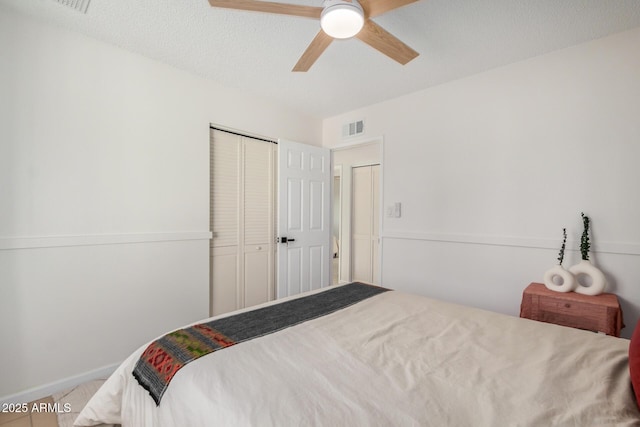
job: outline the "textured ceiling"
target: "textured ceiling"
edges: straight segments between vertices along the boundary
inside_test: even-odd
[[[208,78],[226,86],[238,88],[317,117],[327,117],[534,56],[640,26],[640,0],[423,0],[375,18],[376,22],[420,53],[418,58],[403,67],[356,39],[333,42],[308,73],[294,73],[290,71],[319,29],[319,22],[312,19],[210,8],[207,0],[91,0],[87,15],[80,13],[52,0],[0,0],[0,5],[87,35]],[[282,0],[292,4],[321,6],[322,0]]]

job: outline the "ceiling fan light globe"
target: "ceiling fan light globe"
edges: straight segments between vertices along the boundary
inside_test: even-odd
[[[329,1],[329,3],[322,12],[320,21],[322,30],[328,35],[334,38],[341,39],[345,39],[353,37],[361,30],[364,24],[364,13],[361,6],[357,2],[339,1]]]

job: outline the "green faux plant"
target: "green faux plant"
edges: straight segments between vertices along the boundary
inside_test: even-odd
[[[558,265],[562,266],[563,261],[564,257],[564,254],[566,246],[567,235],[566,232],[566,228],[563,228],[563,239],[561,248],[559,253],[558,260],[559,261]]]
[[[590,220],[588,216],[581,212],[581,214],[583,221],[583,232],[581,238],[580,248],[582,260],[589,260],[589,255],[590,245],[589,234],[588,236],[589,230]]]

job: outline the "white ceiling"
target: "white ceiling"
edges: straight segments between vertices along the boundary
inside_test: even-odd
[[[211,8],[206,0],[91,0],[86,16],[53,0],[0,0],[0,4],[10,8],[214,80],[223,85],[241,89],[318,117],[327,117],[534,56],[640,26],[640,0],[423,0],[375,18],[376,22],[417,51],[421,55],[405,66],[400,65],[358,40],[334,41],[307,74],[290,71],[319,29],[319,21],[304,18]],[[321,6],[322,0],[282,0],[292,4]]]

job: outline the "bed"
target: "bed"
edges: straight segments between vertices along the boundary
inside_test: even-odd
[[[87,426],[108,423],[121,424],[125,427],[164,426],[494,426],[640,426],[640,414],[632,386],[629,370],[629,340],[504,315],[448,303],[397,291],[383,291],[334,310],[217,350],[185,364],[174,374],[158,403],[132,374],[153,343],[144,344],[120,366],[88,403],[74,425]],[[284,302],[313,297],[323,298],[340,288],[369,285],[351,284],[313,292]],[[203,321],[230,320],[235,313]],[[259,310],[283,304],[282,300],[263,305]]]

